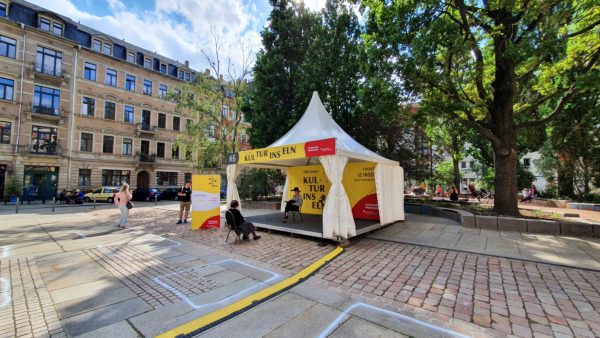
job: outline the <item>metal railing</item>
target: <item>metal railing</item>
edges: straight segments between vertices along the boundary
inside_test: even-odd
[[[19,146],[22,153],[29,154],[41,155],[60,156],[63,154],[62,149],[57,143],[48,143],[46,144],[31,144],[23,145]]]
[[[150,132],[155,133],[157,128],[157,126],[151,126],[150,124],[138,123],[136,125],[136,129],[139,131]]]
[[[155,162],[156,156],[155,154],[137,154],[139,162],[151,163]]]
[[[58,108],[42,106],[35,105],[30,108],[33,113],[47,115],[56,116],[60,116],[64,115],[62,109]]]

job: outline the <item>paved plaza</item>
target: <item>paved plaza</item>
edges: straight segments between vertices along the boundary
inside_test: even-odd
[[[407,220],[353,240],[342,254],[302,283],[242,313],[198,334],[207,337],[488,337],[518,336],[523,337],[600,337],[600,270],[597,265],[600,240],[591,238],[565,237],[466,229],[449,220],[408,214]],[[225,243],[226,229],[191,231],[189,224],[175,225],[178,205],[173,203],[138,203],[131,213],[129,227],[123,231],[114,228],[119,215],[115,208],[64,208],[53,213],[48,209],[31,209],[24,213],[0,215],[0,337],[152,337],[228,305],[293,275],[333,250],[334,243],[276,233],[261,232],[263,239],[235,244]],[[244,210],[245,215],[256,215],[266,211]]]

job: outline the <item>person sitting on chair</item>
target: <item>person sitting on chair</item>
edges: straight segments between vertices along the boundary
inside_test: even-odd
[[[290,200],[286,202],[285,211],[283,219],[283,223],[286,223],[288,218],[288,212],[293,211],[299,211],[301,206],[303,202],[302,198],[299,193],[300,193],[299,187],[295,187],[292,191],[294,192],[294,195],[291,200]]]
[[[235,224],[231,225],[234,230],[240,230],[243,234],[242,240],[249,240],[249,234],[252,233],[254,241],[261,238],[261,236],[256,234],[256,230],[254,225],[250,222],[246,221],[239,210],[238,211],[239,203],[237,200],[232,200],[230,207],[229,212],[231,212],[234,218]]]

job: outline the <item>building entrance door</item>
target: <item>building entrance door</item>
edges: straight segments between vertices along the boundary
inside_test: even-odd
[[[57,167],[29,166],[25,166],[24,177],[24,197],[30,200],[35,199],[51,199],[57,195],[58,176],[59,168]]]
[[[148,188],[149,186],[149,176],[148,172],[144,171],[140,171],[137,175],[137,188]]]

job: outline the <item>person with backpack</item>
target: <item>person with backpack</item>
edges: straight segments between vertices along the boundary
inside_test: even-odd
[[[179,221],[175,224],[187,223],[187,218],[189,214],[191,206],[191,192],[192,194],[191,186],[191,182],[187,181],[178,193],[178,197],[180,202]]]

